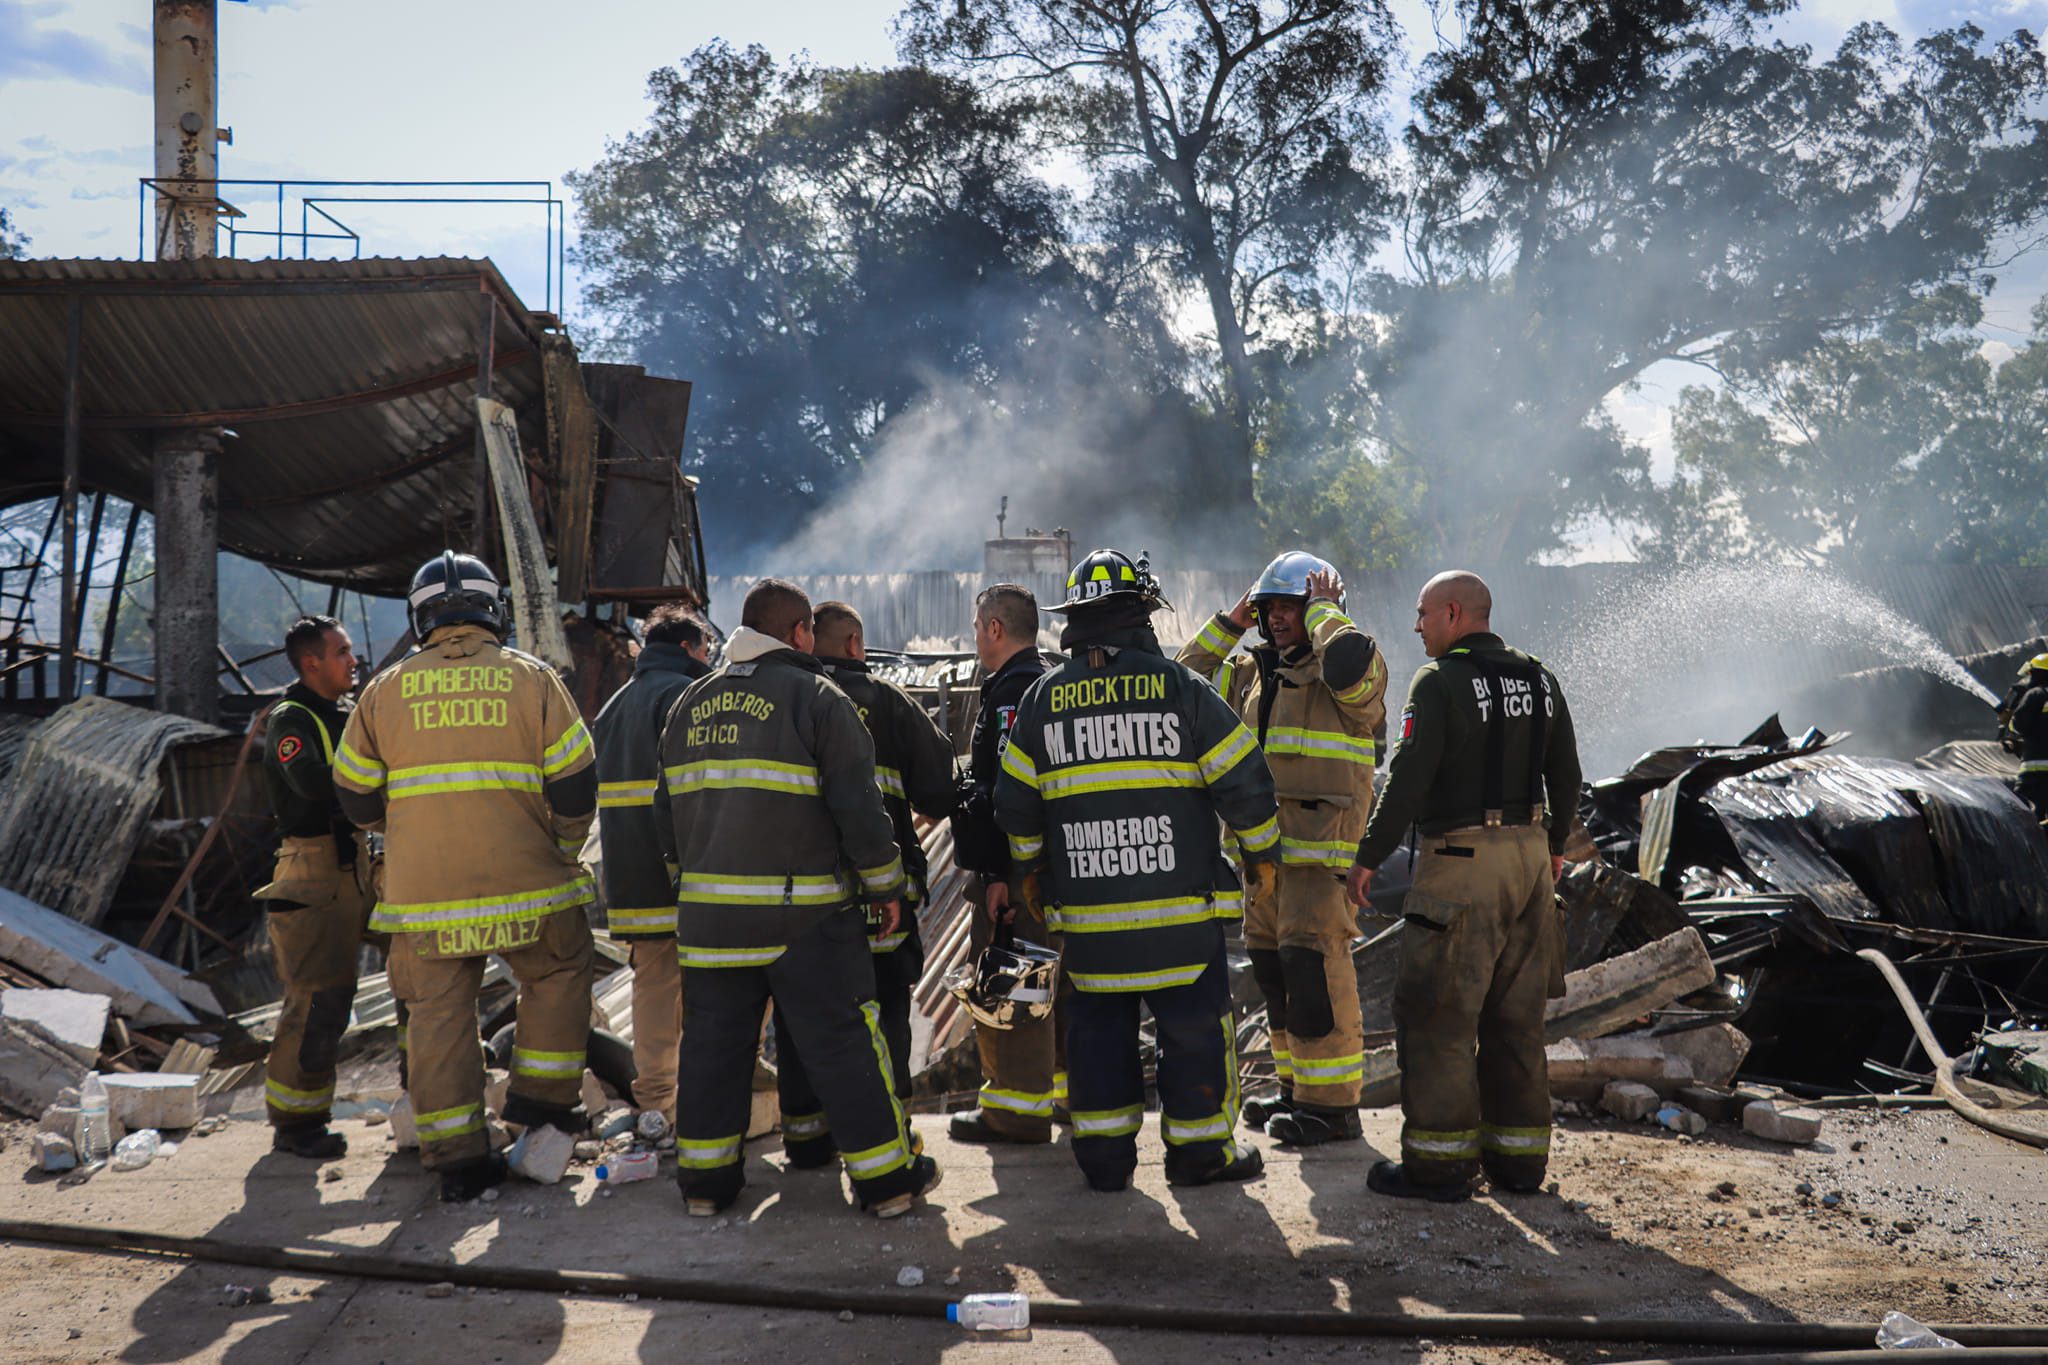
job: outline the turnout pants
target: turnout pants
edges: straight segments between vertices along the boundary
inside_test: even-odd
[[[1234,1160],[1238,1153],[1231,1139],[1239,1102],[1235,1034],[1223,941],[1219,927],[1210,965],[1190,985],[1129,992],[1075,991],[1067,1005],[1074,1157],[1092,1181],[1113,1183],[1129,1177],[1137,1165],[1137,1139],[1145,1107],[1145,1087],[1138,1034],[1141,1003],[1154,1016],[1157,1039],[1157,1086],[1169,1169],[1202,1170]]]
[[[388,967],[394,992],[410,1009],[409,1087],[425,1167],[437,1169],[484,1157],[490,1152],[484,1112],[484,1062],[477,1027],[477,1003],[486,957],[422,957],[419,952],[433,943],[433,934],[394,934]],[[499,954],[518,982],[517,1021],[505,1121],[526,1125],[572,1122],[578,1107],[590,1025],[594,951],[588,921],[580,906],[550,914],[535,942]]]
[[[1340,876],[1324,866],[1289,864],[1280,869],[1277,895],[1248,905],[1243,932],[1256,982],[1266,1003],[1275,1061],[1283,1094],[1299,1104],[1332,1109],[1356,1108],[1363,1077],[1363,1030],[1356,971],[1350,949],[1356,923]]]
[[[684,969],[685,1035],[691,1043],[680,1064],[677,1139],[678,1178],[685,1197],[726,1203],[744,1186],[743,1150],[763,1008],[772,1000],[819,1101],[828,1139],[836,1141],[863,1209],[913,1189],[913,1148],[893,1088],[893,1064],[880,1022],[863,910],[851,906],[837,911],[763,965]]]
[[[1451,1186],[1469,1181],[1481,1166],[1503,1184],[1532,1185],[1541,1181],[1547,1165],[1551,1117],[1543,1034],[1545,1004],[1555,981],[1561,993],[1562,942],[1546,835],[1540,825],[1466,829],[1422,838],[1414,884],[1406,899],[1395,999],[1396,1034],[1403,1106],[1402,1159],[1411,1182]]]
[[[890,1053],[892,1092],[900,1103],[911,1095],[910,1053],[911,1049],[910,1013],[914,988],[923,971],[924,949],[915,927],[896,948],[871,954],[880,1027]],[[799,1162],[822,1163],[835,1150],[822,1105],[812,1084],[800,1053],[779,1005],[775,1012],[777,1083],[784,1151]],[[906,906],[906,917],[914,912]]]
[[[631,1001],[634,1037],[633,1048],[636,1076],[631,1088],[636,1109],[660,1112],[673,1127],[676,1103],[677,1075],[682,1027],[682,971],[673,937],[629,938],[630,963],[634,972]]]
[[[340,1039],[349,1022],[357,986],[359,957],[374,899],[369,883],[371,863],[359,838],[353,865],[341,867],[333,837],[285,838],[278,853],[273,882],[263,890],[272,896],[267,922],[276,968],[284,989],[281,1012],[266,1064],[265,1102],[270,1124],[281,1129],[324,1129],[331,1116]]]
[[[2036,818],[2048,824],[2048,771],[2023,772],[2018,781],[2017,788],[2019,796],[2029,805]]]
[[[1008,1031],[975,1027],[976,1041],[984,1082],[979,1095],[979,1110],[987,1127],[1006,1136],[1027,1141],[1049,1141],[1055,1106],[1066,1103],[1060,1003],[1057,998],[1052,1016],[1020,1020]],[[1012,925],[1017,939],[1059,949],[1059,937],[1048,933],[1042,919],[1019,907]],[[985,891],[970,924],[970,960],[976,960],[994,939],[995,928],[985,912]],[[1063,978],[1061,998],[1066,994]]]

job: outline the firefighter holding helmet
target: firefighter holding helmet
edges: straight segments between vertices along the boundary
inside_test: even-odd
[[[587,1124],[579,1102],[590,1020],[594,949],[584,907],[594,899],[594,883],[577,858],[596,813],[597,781],[591,737],[560,680],[544,662],[504,646],[507,624],[501,585],[482,560],[448,551],[420,567],[407,594],[418,651],[370,681],[342,736],[333,767],[337,800],[352,822],[386,832],[385,883],[369,927],[392,934],[388,970],[395,995],[409,1006],[409,1087],[425,1166],[441,1174],[443,1201],[468,1201],[504,1179],[506,1166],[490,1149],[484,1110],[484,1066],[475,1013],[487,955],[500,956],[520,983],[506,1122],[578,1135]]]
[[[1222,850],[1225,825],[1257,880],[1270,881],[1279,841],[1272,777],[1251,736],[1210,686],[1164,655],[1149,620],[1164,601],[1144,561],[1101,549],[1078,563],[1067,581],[1061,645],[1072,657],[1034,683],[1019,704],[993,800],[1014,860],[1012,896],[1064,935],[1063,971],[1075,989],[1068,1003],[1068,1061],[1074,1155],[1092,1189],[1126,1190],[1134,1173],[1145,1102],[1138,1032],[1141,1003],[1154,1016],[1158,1040],[1157,1078],[1168,1182],[1181,1186],[1251,1178],[1263,1169],[1259,1152],[1233,1141],[1238,1096],[1235,1037],[1222,926],[1242,914],[1243,891]],[[1010,974],[1026,991],[1045,992],[1050,973],[1024,964]]]
[[[1376,758],[1385,727],[1386,663],[1372,640],[1343,611],[1342,584],[1332,564],[1306,552],[1292,550],[1275,558],[1235,607],[1212,617],[1179,654],[1180,662],[1209,678],[1259,741],[1274,777],[1279,801],[1280,871],[1274,893],[1251,897],[1243,931],[1256,982],[1266,1003],[1280,1088],[1277,1099],[1247,1101],[1242,1118],[1285,1144],[1306,1146],[1360,1137],[1358,1106],[1363,1074],[1363,1031],[1356,975],[1349,947],[1356,923],[1345,894],[1344,876],[1371,809]],[[1256,622],[1265,643],[1242,653],[1238,644]]]

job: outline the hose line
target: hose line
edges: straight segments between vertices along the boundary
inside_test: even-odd
[[[322,1277],[348,1277],[543,1293],[624,1296],[772,1309],[859,1313],[944,1320],[951,1297],[926,1293],[777,1286],[744,1280],[475,1264],[439,1264],[372,1253],[285,1247],[69,1224],[0,1220],[0,1239],[122,1253],[149,1253]],[[1875,1340],[1876,1324],[1467,1313],[1426,1314],[1198,1307],[1034,1299],[1029,1307],[1033,1325],[1264,1335],[1402,1338],[1460,1338],[1506,1341],[1633,1342],[1695,1346],[1778,1347],[1867,1347]],[[2048,1325],[1936,1324],[1934,1329],[1968,1346],[2048,1347]]]

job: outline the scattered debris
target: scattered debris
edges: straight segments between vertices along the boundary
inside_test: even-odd
[[[63,989],[0,989],[0,1025],[29,1030],[72,1055],[80,1068],[91,1068],[99,1061],[101,1041],[106,1034],[112,1002],[107,995]]]
[[[1697,1113],[1680,1105],[1666,1104],[1657,1110],[1655,1116],[1657,1123],[1664,1128],[1690,1136],[1696,1136],[1706,1132],[1708,1121]]]
[[[202,1118],[199,1089],[201,1079],[198,1075],[156,1072],[127,1074],[113,1073],[103,1075],[114,1119],[129,1128],[184,1129],[195,1126]]]
[[[1609,1113],[1626,1121],[1639,1121],[1649,1117],[1658,1109],[1660,1098],[1656,1090],[1645,1084],[1629,1081],[1612,1081],[1607,1084],[1601,1094],[1601,1106]]]
[[[73,1169],[78,1165],[76,1146],[71,1137],[48,1132],[37,1132],[31,1140],[31,1155],[36,1168],[46,1173],[56,1173]]]
[[[916,1287],[922,1285],[925,1279],[924,1271],[920,1267],[913,1265],[907,1265],[900,1268],[896,1276],[896,1282],[899,1287]]]
[[[161,1144],[161,1134],[152,1128],[144,1128],[124,1136],[113,1149],[112,1166],[117,1171],[133,1171],[146,1167],[156,1158]]]
[[[547,1123],[525,1129],[511,1148],[507,1161],[513,1172],[536,1183],[551,1185],[558,1183],[566,1173],[576,1147],[576,1138]]]
[[[229,1284],[222,1287],[222,1303],[229,1307],[239,1307],[255,1304],[268,1304],[273,1302],[273,1295],[267,1287]]]
[[[402,1096],[389,1110],[388,1115],[391,1131],[397,1150],[413,1150],[419,1147],[417,1131],[409,1096]]]
[[[445,1281],[431,1284],[423,1291],[424,1297],[432,1299],[443,1299],[452,1297],[455,1291],[454,1283]]]
[[[1774,1100],[1758,1100],[1746,1105],[1742,1113],[1743,1128],[1747,1133],[1766,1140],[1801,1146],[1810,1145],[1819,1139],[1823,1116],[1815,1110],[1785,1106]]]

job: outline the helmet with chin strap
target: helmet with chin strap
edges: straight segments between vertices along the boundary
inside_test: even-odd
[[[1149,570],[1149,554],[1142,554],[1135,559],[1115,549],[1101,549],[1091,553],[1075,564],[1068,577],[1063,601],[1046,609],[1052,612],[1065,613],[1116,603],[1135,603],[1150,611],[1156,611],[1167,605],[1159,583]]]
[[[1259,577],[1250,595],[1254,603],[1277,599],[1298,599],[1305,602],[1310,594],[1309,577],[1320,572],[1336,578],[1336,568],[1327,561],[1306,551],[1294,550],[1282,553],[1272,560]],[[1341,592],[1336,602],[1342,608],[1343,600]]]
[[[464,623],[483,624],[502,639],[508,630],[504,591],[492,571],[478,558],[450,550],[424,563],[416,570],[406,597],[415,638],[423,644],[434,630],[445,626]]]

